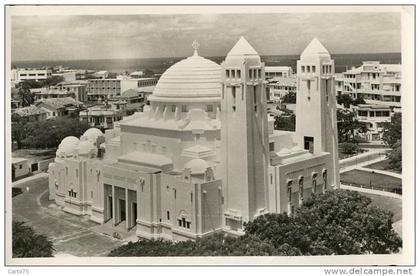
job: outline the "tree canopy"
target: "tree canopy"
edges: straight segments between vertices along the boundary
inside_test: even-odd
[[[344,142],[357,141],[356,134],[359,133],[363,133],[367,131],[367,128],[365,124],[359,122],[356,117],[354,112],[347,110],[337,109],[337,128],[338,140],[340,143]]]
[[[279,130],[291,131],[295,131],[296,120],[296,116],[292,113],[288,114],[276,116],[275,115],[274,129]]]
[[[401,113],[395,113],[392,117],[390,122],[385,122],[384,124],[383,141],[393,149],[388,153],[389,165],[389,169],[393,169],[402,172],[402,150],[401,146],[402,132],[402,121]]]
[[[266,214],[258,217],[251,222],[245,224],[245,234],[239,237],[235,237],[220,233],[197,239],[196,241],[186,241],[176,242],[159,239],[155,240],[140,240],[136,242],[130,242],[110,252],[109,256],[265,256],[330,255],[367,254],[388,254],[398,252],[402,245],[401,239],[392,228],[392,213],[372,206],[370,199],[354,191],[334,190],[322,194],[318,194],[305,201],[301,207],[297,209],[296,214],[291,217],[286,214]]]
[[[32,227],[25,225],[24,222],[14,221],[12,223],[12,250],[13,258],[43,257],[52,257],[53,251],[54,251],[53,244],[46,236],[35,233]]]
[[[296,102],[296,92],[290,91],[286,93],[281,99],[281,103],[286,103],[295,104]]]
[[[67,117],[50,119],[42,121],[30,122],[24,122],[16,116],[13,123],[12,121],[12,140],[17,142],[19,148],[23,147],[26,148],[53,148],[58,146],[62,139],[68,136],[73,136],[80,137],[90,126],[87,122],[74,118],[65,118]]]
[[[366,103],[362,97],[358,97],[355,99],[354,99],[348,94],[341,94],[336,96],[337,102],[339,105],[343,105],[346,108],[350,108],[350,105],[354,105],[356,106],[360,104],[364,104]]]

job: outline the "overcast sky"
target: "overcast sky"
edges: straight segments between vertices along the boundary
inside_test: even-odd
[[[199,54],[203,56],[224,56],[241,36],[245,37],[261,55],[276,55],[299,54],[313,37],[317,37],[332,54],[351,53],[401,52],[400,13],[322,13],[286,14],[214,14],[192,15],[124,15],[56,16],[12,16],[12,60],[57,60],[80,59],[136,58],[159,57],[173,57],[188,56],[192,54],[191,42],[196,39],[200,44]]]

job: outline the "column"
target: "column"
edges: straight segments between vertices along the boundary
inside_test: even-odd
[[[131,211],[129,214],[129,206],[128,202],[129,204],[128,190],[129,189],[125,188],[125,206],[126,212],[125,210],[126,216],[125,222],[126,224],[126,228],[128,231],[129,227],[129,220],[131,220]]]
[[[116,207],[115,192],[115,188],[113,184],[112,186],[112,214],[113,226],[116,226]]]

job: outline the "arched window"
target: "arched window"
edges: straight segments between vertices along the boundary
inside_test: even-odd
[[[324,191],[327,190],[327,179],[328,175],[327,174],[327,170],[325,170],[327,169],[323,170],[322,177],[323,179]]]
[[[287,192],[289,204],[292,200],[292,188],[293,182],[291,179],[289,182],[288,180],[287,187]]]
[[[303,193],[304,189],[303,184],[303,177],[300,177],[299,180],[299,195],[300,199],[303,199]]]
[[[317,189],[317,181],[316,177],[317,179],[317,175],[315,172],[312,176],[312,193],[316,193]]]

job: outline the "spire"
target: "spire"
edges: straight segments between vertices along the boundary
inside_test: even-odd
[[[235,45],[229,52],[227,55],[228,56],[234,56],[253,55],[258,55],[258,53],[256,51],[242,35]]]
[[[313,39],[308,45],[302,53],[301,56],[301,58],[307,56],[322,55],[326,55],[330,56],[329,52],[328,51],[317,38],[313,38]]]
[[[199,42],[196,40],[194,40],[192,44],[192,48],[194,49],[194,56],[198,56],[198,49],[200,46]]]

